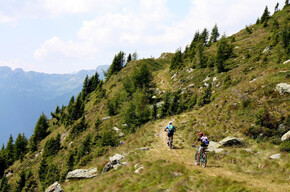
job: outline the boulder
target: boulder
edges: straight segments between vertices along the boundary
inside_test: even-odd
[[[211,141],[210,140],[208,147],[207,146],[207,151],[211,152],[215,151],[217,153],[216,151],[220,151],[218,150],[217,149],[222,145],[217,142]]]
[[[272,156],[271,154],[270,159],[280,159],[280,154],[275,154],[273,155]]]
[[[68,173],[67,175],[67,179],[87,179],[97,176],[97,168],[93,168],[89,169],[77,169]]]
[[[213,77],[213,82],[217,81],[217,77]]]
[[[115,169],[122,165],[124,165],[119,162],[125,157],[119,154],[116,154],[112,157],[110,157],[110,162],[107,163],[103,169],[102,173],[108,172],[110,170],[114,168]]]
[[[193,68],[189,68],[185,71],[187,71],[187,73],[190,73],[195,70]]]
[[[119,137],[123,137],[125,134],[122,132],[121,131],[118,135]]]
[[[290,59],[288,60],[282,63],[285,64],[286,64],[290,62]]]
[[[112,118],[109,116],[102,118],[102,121]]]
[[[286,140],[290,138],[290,129],[288,132],[284,134],[281,138],[281,142],[282,141]]]
[[[276,89],[280,94],[281,95],[285,94],[286,93],[290,93],[290,85],[286,83],[279,83],[278,85],[277,83]]]
[[[115,127],[111,128],[116,132],[119,132],[121,130],[119,128]]]
[[[267,46],[263,51],[263,53],[268,53],[270,50],[270,46]]]
[[[208,76],[207,75],[206,79],[203,80],[203,82],[206,82],[210,80],[210,77]]]
[[[242,138],[232,137],[227,137],[225,138],[219,142],[220,145],[225,147],[228,146],[239,146],[243,145],[243,141],[242,143],[243,139]]]
[[[194,84],[191,84],[187,87],[190,88],[194,88]]]
[[[159,108],[163,106],[165,102],[163,101],[156,103],[157,108]]]
[[[45,190],[45,192],[63,192],[63,191],[60,184],[57,182],[54,183]]]

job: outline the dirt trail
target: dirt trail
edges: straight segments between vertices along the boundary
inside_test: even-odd
[[[205,169],[200,166],[195,166],[193,158],[194,157],[195,149],[191,148],[178,148],[175,144],[175,149],[170,149],[167,145],[167,135],[165,131],[164,133],[164,128],[168,122],[164,120],[158,123],[155,127],[156,134],[158,134],[157,141],[153,145],[153,149],[149,151],[150,158],[155,160],[164,159],[174,162],[183,164],[190,170],[198,170],[209,176],[222,177],[227,178],[231,180],[235,180],[239,182],[243,182],[247,188],[252,189],[263,191],[275,191],[279,192],[284,191],[289,191],[289,185],[285,184],[279,184],[273,183],[272,178],[271,180],[264,177],[255,177],[249,174],[243,173],[238,173],[227,169],[222,167],[215,166],[214,160],[209,158],[208,165]],[[178,129],[174,137],[177,138],[178,136]],[[176,142],[176,140],[173,141]]]

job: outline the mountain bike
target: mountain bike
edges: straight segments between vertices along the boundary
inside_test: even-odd
[[[207,152],[205,149],[204,152],[201,153],[200,159],[200,164],[203,165],[201,166],[205,168],[207,164]],[[197,165],[199,164],[199,162],[197,161],[198,157],[200,148],[199,146],[196,152],[194,160],[196,166]]]

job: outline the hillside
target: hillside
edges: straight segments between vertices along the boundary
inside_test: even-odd
[[[1,191],[43,191],[57,180],[64,191],[235,191],[288,191],[290,187],[289,181],[290,167],[290,141],[289,136],[290,124],[289,111],[290,58],[289,5],[271,15],[263,14],[256,24],[252,25],[229,37],[211,37],[203,31],[195,34],[192,41],[184,50],[177,49],[175,53],[163,53],[159,58],[141,59],[128,59],[126,64],[123,51],[116,54],[106,74],[105,80],[101,80],[96,76],[86,79],[81,92],[76,98],[72,98],[67,106],[55,110],[48,121],[44,115],[40,117],[35,127],[34,133],[22,151],[10,142],[0,152],[0,170],[3,174],[0,187]],[[206,168],[194,165],[194,156],[196,148],[191,147],[200,131],[204,132],[210,140],[210,145],[214,145],[208,155],[208,163]],[[163,130],[170,120],[178,128],[174,137],[174,148],[170,150],[166,144],[167,135]],[[67,177],[76,169],[91,169],[87,179],[75,179]],[[228,136],[239,138],[240,145],[213,147]],[[284,133],[288,133],[287,139],[280,140]],[[271,156],[278,153],[278,159]]]
[[[0,103],[1,107],[0,112],[0,131],[1,129],[0,143],[2,144],[7,142],[11,133],[15,139],[18,133],[24,133],[27,137],[31,136],[37,119],[41,113],[50,114],[50,112],[55,110],[56,106],[67,105],[68,101],[72,95],[77,95],[81,89],[85,76],[87,75],[91,76],[95,74],[95,70],[84,70],[74,74],[49,74],[34,72],[26,72],[21,69],[17,69],[13,70],[8,67],[0,67]],[[99,74],[100,72],[100,78],[103,78],[102,69],[106,69],[106,66],[101,66],[96,69]]]

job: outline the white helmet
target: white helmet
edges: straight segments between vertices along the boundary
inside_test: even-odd
[[[170,126],[172,123],[172,121],[170,121],[169,124]]]

